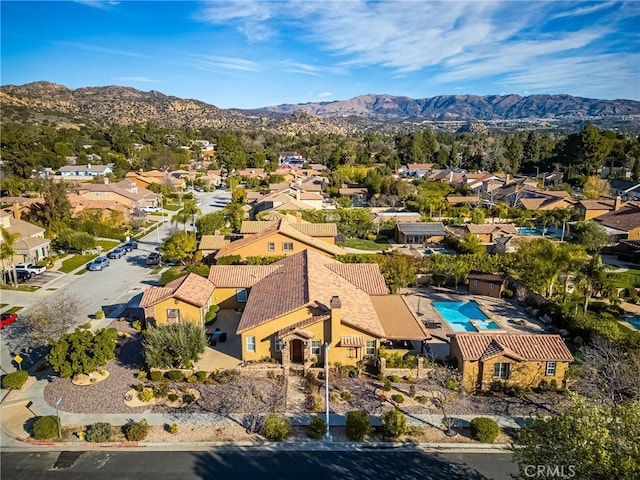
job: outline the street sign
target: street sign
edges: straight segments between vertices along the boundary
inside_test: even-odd
[[[21,369],[21,364],[23,360],[23,358],[19,355],[15,355],[13,358],[14,361],[18,364],[19,368],[20,371]]]

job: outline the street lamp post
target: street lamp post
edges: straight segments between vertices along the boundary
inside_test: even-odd
[[[59,414],[58,407],[62,400],[62,397],[59,397],[55,403],[56,413],[57,422],[58,432],[58,438],[61,438],[61,422]]]
[[[329,343],[325,342],[325,393],[325,427],[324,442],[331,442],[332,438],[330,432],[329,405],[329,366],[328,355],[330,348]]]

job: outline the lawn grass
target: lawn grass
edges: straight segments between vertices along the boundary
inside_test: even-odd
[[[620,273],[616,273],[612,274],[615,286],[619,288],[634,287],[640,287],[640,269],[629,269],[628,271]]]
[[[4,303],[0,303],[0,309],[2,309],[9,305],[10,304]]]
[[[39,289],[41,288],[39,286],[31,285],[18,285],[17,288],[13,288],[12,286],[3,284],[0,287],[0,288],[4,290],[10,290],[28,292],[33,292]]]
[[[12,307],[5,312],[3,313],[14,313],[19,311],[25,307],[22,306],[16,306]]]
[[[81,255],[77,254],[72,257],[68,259],[63,261],[59,271],[65,273],[69,273],[87,263],[98,256],[97,254]]]
[[[365,239],[346,239],[343,246],[362,250],[375,251],[385,250],[391,247],[386,240],[376,241]]]
[[[181,210],[182,208],[182,206],[177,204],[165,204],[164,207],[165,210],[176,211]]]
[[[151,271],[151,274],[157,274],[165,267],[160,266],[155,268]]]
[[[75,275],[81,275],[87,272],[88,271],[87,268],[82,268],[84,269],[78,270],[78,271],[73,274]]]
[[[121,243],[117,241],[103,240],[96,240],[96,246],[98,246],[102,247],[103,251],[107,251],[112,249],[113,248],[114,248],[120,244]]]

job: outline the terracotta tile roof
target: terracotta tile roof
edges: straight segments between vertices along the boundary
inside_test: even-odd
[[[44,233],[45,229],[41,227],[14,217],[9,214],[9,225],[6,230],[11,233],[16,233],[20,235],[23,239]]]
[[[417,317],[402,295],[378,295],[370,297],[385,332],[385,338],[393,340],[423,340],[431,337],[423,324]]]
[[[208,279],[215,287],[222,288],[228,287],[229,288],[247,288],[251,287],[264,278],[279,269],[282,266],[271,264],[273,265],[235,266],[229,265],[211,266],[209,273]]]
[[[338,234],[337,229],[337,225],[334,223],[302,223],[300,224],[290,224],[290,226],[302,233],[309,236],[314,237],[322,236],[323,237],[334,237]]]
[[[611,211],[594,219],[596,221],[607,227],[627,232],[640,227],[640,204],[632,203],[628,203],[616,211]]]
[[[270,228],[275,227],[279,224],[279,220],[265,221],[250,221],[246,220],[241,223],[240,234],[256,234]]]
[[[284,211],[301,211],[313,209],[313,206],[310,205],[301,201],[299,201],[294,198],[288,198],[281,204],[274,207],[273,206],[273,210]]]
[[[450,204],[458,205],[459,204],[476,203],[480,203],[481,201],[479,198],[470,196],[453,196],[451,197],[446,197],[446,201]]]
[[[162,287],[149,287],[144,293],[139,305],[144,308],[154,305],[167,298],[175,298],[190,304],[200,307],[205,306],[209,300],[214,289],[214,286],[208,279],[194,273],[190,273],[173,281]]]
[[[572,206],[573,203],[562,197],[556,196],[549,196],[551,197],[537,198],[524,198],[520,199],[521,206],[528,210],[550,210]]]
[[[433,163],[409,163],[411,164],[407,164],[407,168],[411,170],[426,169],[428,170],[433,168],[435,164]]]
[[[224,235],[203,235],[201,238],[198,249],[201,250],[218,250],[226,245],[230,243],[230,241],[225,239]]]
[[[499,342],[493,338],[482,354],[479,359],[481,361],[485,361],[491,358],[502,355],[522,361],[527,360],[510,348],[506,347]]]
[[[483,358],[489,358],[503,352],[527,361],[573,361],[573,357],[560,335],[542,334],[503,334],[495,335],[484,333],[458,333],[453,335],[452,339],[458,344],[463,360],[477,361]]]
[[[389,292],[383,277],[380,272],[379,265],[375,264],[353,264],[333,263],[325,265],[328,269],[337,274],[358,288],[364,291],[370,295],[385,295]]]
[[[300,194],[300,200],[323,200],[323,196],[316,192],[310,191],[302,191]]]
[[[479,280],[487,282],[492,283],[502,284],[506,279],[506,275],[500,275],[488,273],[476,272],[470,272],[467,276],[467,280]]]
[[[315,315],[308,318],[286,327],[278,331],[277,336],[280,338],[297,330],[301,330],[316,323],[331,319],[330,315]]]
[[[348,196],[349,195],[365,195],[368,193],[368,189],[365,187],[347,187],[343,188],[339,188],[339,194],[342,195]]]
[[[363,347],[365,343],[364,342],[364,338],[361,336],[340,336],[340,347]]]
[[[602,199],[588,200],[582,200],[578,202],[579,206],[586,210],[613,210],[615,205],[615,200],[608,198],[600,198]]]

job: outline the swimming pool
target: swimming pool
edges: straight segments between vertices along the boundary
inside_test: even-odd
[[[544,229],[540,227],[516,227],[518,233],[523,236],[542,236],[544,231],[544,235],[550,237],[560,237],[561,233],[554,229],[550,228],[546,228]]]
[[[640,316],[636,316],[638,317],[629,317],[623,318],[623,320],[632,325],[637,329],[640,330]]]
[[[497,330],[501,328],[497,323],[489,319],[485,313],[480,310],[479,305],[474,301],[457,302],[453,301],[438,301],[432,303],[433,306],[440,315],[451,327],[455,332],[475,332],[485,330]]]

